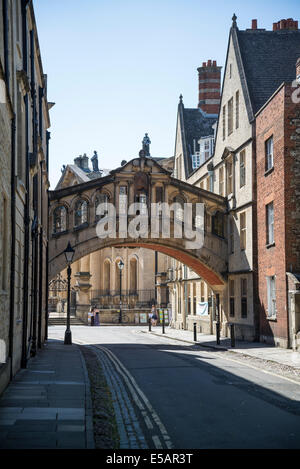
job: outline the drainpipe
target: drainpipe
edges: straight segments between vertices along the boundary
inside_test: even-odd
[[[10,83],[9,64],[9,54],[8,45],[9,41],[8,34],[8,2],[7,0],[3,0],[3,33],[4,57],[5,77],[6,85],[8,93],[9,95],[10,93]]]
[[[28,298],[29,276],[29,252],[30,248],[29,229],[30,218],[29,207],[29,193],[30,189],[29,176],[29,130],[29,109],[28,94],[26,94],[24,98],[25,108],[25,148],[26,153],[25,157],[26,165],[25,172],[25,187],[26,191],[25,195],[24,218],[24,259],[23,282],[23,320],[22,343],[22,347],[21,368],[27,368],[27,353],[28,341],[27,337],[28,333]],[[23,53],[23,69],[26,74],[28,73],[28,57],[27,34],[27,8],[28,0],[22,0],[21,6],[22,10],[22,31]]]
[[[11,261],[10,284],[10,318],[9,341],[9,355],[11,362],[10,374],[11,380],[13,377],[13,363],[14,341],[14,330],[15,288],[15,258],[16,228],[15,230],[16,222],[16,209],[15,166],[16,148],[15,144],[16,128],[16,119],[14,114],[11,124],[11,244]]]
[[[48,307],[49,291],[49,220],[49,191],[47,191],[47,234],[46,257],[46,273],[45,278],[46,284],[45,288],[46,294],[46,308],[45,313],[46,317],[45,324],[45,340],[48,340],[48,317],[49,311]],[[51,137],[51,133],[48,131],[46,131],[46,167],[47,173],[48,175],[49,167],[49,142]]]
[[[155,251],[155,303],[157,308],[157,286],[156,286],[158,270],[158,253],[159,252]]]
[[[40,205],[41,209],[40,212],[41,226],[39,232],[39,283],[38,281],[39,289],[38,287],[39,292],[39,296],[38,309],[39,307],[38,316],[38,348],[42,348],[42,320],[43,298],[43,294],[44,290],[43,285],[43,185],[42,168],[43,162],[40,162]]]

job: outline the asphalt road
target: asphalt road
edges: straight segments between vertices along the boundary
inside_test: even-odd
[[[123,377],[143,400],[151,406],[152,417],[161,423],[163,435],[165,429],[165,440],[172,443],[172,447],[178,449],[243,448],[300,448],[300,384],[276,375],[251,367],[232,359],[225,358],[221,351],[203,349],[147,333],[147,328],[126,326],[100,327],[96,328],[77,326],[72,328],[73,342],[98,345],[112,363],[117,363]],[[62,339],[64,334],[64,327],[50,327],[49,338]],[[145,439],[151,440],[145,425]]]

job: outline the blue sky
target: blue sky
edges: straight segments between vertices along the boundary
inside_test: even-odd
[[[138,155],[146,131],[152,140],[151,155],[168,157],[174,154],[177,106],[181,92],[186,107],[197,107],[197,67],[209,59],[217,60],[218,64],[224,66],[229,31],[233,12],[238,16],[237,23],[240,29],[251,28],[251,19],[258,19],[258,27],[271,30],[273,22],[290,17],[300,20],[299,9],[299,0],[272,0],[244,2],[232,0],[207,2],[200,0],[34,0],[35,11],[44,72],[48,75],[48,100],[57,103],[51,111],[50,180],[52,190],[58,182],[63,164],[73,163],[74,158],[84,153],[91,157],[94,150],[98,151],[100,167],[112,169],[120,165],[121,160],[130,160]]]

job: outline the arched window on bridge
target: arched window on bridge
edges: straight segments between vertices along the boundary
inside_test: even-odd
[[[212,220],[212,233],[220,237],[224,238],[224,215],[222,212],[218,211],[213,215]]]
[[[106,194],[98,194],[95,200],[95,220],[96,222],[100,220],[101,218],[105,216],[105,214],[101,215],[97,215],[97,208],[102,204],[103,204],[106,211],[108,211],[109,196]]]
[[[179,209],[175,210],[174,217],[174,219],[179,222],[183,222],[184,220],[184,205],[186,201],[185,200],[181,195],[177,195],[173,200],[173,203],[178,204],[178,208]]]
[[[81,226],[82,225],[88,222],[88,203],[84,200],[80,200],[76,202],[75,207],[75,227]]]
[[[142,209],[137,211],[137,215],[147,215],[148,201],[146,193],[142,192],[138,192],[135,196],[135,202],[141,204],[140,208]]]
[[[53,234],[56,234],[61,233],[67,230],[67,210],[65,206],[59,206],[54,210],[53,215]]]

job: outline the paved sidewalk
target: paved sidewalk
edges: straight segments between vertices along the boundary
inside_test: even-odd
[[[92,417],[92,410],[87,372],[84,360],[79,349],[76,345],[68,346],[61,341],[49,340],[37,356],[29,361],[27,369],[19,371],[0,399],[0,449],[75,449],[94,448]]]
[[[220,338],[220,345],[217,345],[215,336],[197,333],[197,344],[207,347],[224,350],[229,350],[233,352],[242,354],[261,359],[275,362],[282,365],[286,365],[298,369],[300,374],[300,352],[295,352],[289,349],[285,349],[261,343],[257,343],[244,341],[240,341],[236,340],[235,348],[232,348],[230,338]],[[194,337],[192,331],[181,330],[173,329],[169,327],[165,327],[165,336],[174,339],[194,344]],[[156,327],[152,327],[152,333],[158,335],[162,335],[161,325]]]

